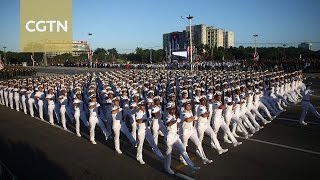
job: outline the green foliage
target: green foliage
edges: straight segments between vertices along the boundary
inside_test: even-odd
[[[95,49],[93,56],[93,61],[105,62],[110,63],[114,62],[117,63],[126,63],[128,60],[132,63],[150,63],[150,56],[151,54],[152,63],[156,63],[165,62],[165,51],[161,49],[156,50],[152,49],[145,49],[138,47],[135,52],[129,53],[125,53],[121,54],[114,48],[109,49],[99,48]],[[237,47],[232,47],[228,49],[213,47],[208,46],[210,45],[202,45],[197,48],[197,53],[201,56],[203,61],[214,60],[223,60],[223,56],[225,60],[241,59],[245,59],[249,60],[253,58],[254,48],[252,47],[245,47],[241,46]],[[303,59],[320,59],[320,51],[313,51],[292,47],[288,47],[284,49],[284,47],[265,47],[261,48],[256,48],[259,54],[260,60],[280,60],[287,59],[294,60],[299,59],[301,53]],[[49,64],[54,63],[67,63],[88,62],[87,53],[84,53],[77,57],[73,56],[69,53],[58,55],[53,58],[48,58]],[[32,53],[27,53],[9,52],[11,51],[7,52],[6,51],[7,63],[14,64],[20,64],[23,62],[27,62],[29,66],[33,64],[30,57]],[[34,58],[40,65],[43,59],[43,53],[34,53]],[[5,56],[1,50],[0,53],[2,58]]]
[[[140,47],[136,48],[135,52],[127,54],[124,54],[125,59],[126,59],[134,63],[149,63],[150,61],[150,55],[151,57],[152,63],[159,63],[164,61],[165,57],[165,52],[161,49],[155,50],[151,49],[147,49],[139,48]]]
[[[320,51],[311,51],[309,50],[292,47],[286,47],[288,48],[280,47],[265,47],[261,48],[257,48],[257,51],[261,60],[271,60],[294,59],[299,59],[301,53],[303,59],[320,59]],[[209,45],[202,45],[198,47],[198,51],[202,56],[203,60],[221,60],[224,55],[224,60],[243,59],[253,59],[254,49],[254,47],[247,47],[239,46],[238,48],[234,47],[228,48],[230,49],[225,49],[221,47],[218,48],[214,47],[210,47]]]

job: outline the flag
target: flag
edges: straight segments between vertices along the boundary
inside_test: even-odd
[[[190,46],[187,46],[187,56],[189,59],[190,55]]]
[[[88,53],[88,60],[91,60],[93,55],[93,51],[90,49]]]
[[[187,54],[189,58],[191,57],[191,53],[195,54],[196,52],[196,47],[194,46],[193,45],[191,49],[189,45],[187,48]]]
[[[255,52],[253,55],[253,59],[256,61],[260,60],[259,59],[259,55],[258,52]]]
[[[4,64],[2,60],[0,58],[0,69],[1,71],[4,67]]]

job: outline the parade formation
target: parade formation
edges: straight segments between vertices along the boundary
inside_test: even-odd
[[[29,76],[33,76],[36,75],[37,71],[35,68],[31,68],[17,67],[11,67],[9,68],[5,68],[1,69],[0,67],[0,80],[3,79],[11,79],[15,77]],[[1,59],[0,61],[1,63]]]
[[[91,144],[96,144],[95,135],[97,126],[101,129],[106,140],[113,139],[116,152],[122,154],[120,142],[120,136],[124,135],[131,144],[137,148],[136,160],[141,164],[145,164],[143,157],[143,147],[147,145],[151,147],[157,159],[163,161],[165,171],[170,174],[176,173],[171,169],[172,150],[179,152],[181,162],[189,167],[193,173],[201,168],[193,163],[188,154],[188,144],[190,139],[195,145],[197,154],[205,165],[214,161],[206,156],[202,144],[204,136],[209,136],[212,148],[220,154],[227,153],[228,149],[223,148],[220,144],[221,138],[224,142],[232,144],[235,148],[243,143],[239,141],[239,137],[248,138],[267,126],[270,122],[292,105],[302,102],[304,110],[300,120],[301,124],[306,125],[304,118],[309,109],[320,118],[320,114],[315,109],[310,102],[311,84],[305,85],[302,71],[287,72],[283,71],[224,71],[204,70],[200,71],[148,69],[149,70],[114,70],[106,72],[31,78],[19,79],[11,79],[0,82],[0,104],[48,122],[53,125],[58,123],[67,131],[67,123],[75,127],[77,136],[81,137],[80,126],[81,124],[89,130]],[[162,152],[158,147],[159,142],[166,144],[167,152]],[[145,139],[148,143],[144,144]]]

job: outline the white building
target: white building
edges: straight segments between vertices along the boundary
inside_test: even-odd
[[[226,31],[224,34],[224,47],[227,49],[231,47],[234,47],[234,32],[230,31]]]

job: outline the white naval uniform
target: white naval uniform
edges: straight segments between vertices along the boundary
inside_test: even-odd
[[[35,95],[35,97],[40,98],[38,99],[37,100],[38,108],[39,116],[41,120],[44,120],[43,116],[44,110],[43,104],[44,106],[43,99],[44,93],[39,91],[37,91]]]
[[[8,92],[8,96],[10,108],[13,109],[13,88],[9,87],[7,90]]]
[[[208,93],[207,95],[208,103],[208,110],[209,114],[208,119],[210,124],[213,124],[213,117],[212,119],[213,111],[213,102],[210,101],[214,98],[214,95],[212,93]]]
[[[123,109],[118,106],[112,105],[112,111],[117,110],[118,108],[118,112],[113,114],[112,115],[112,127],[114,134],[114,139],[115,147],[116,151],[120,154],[122,154],[121,150],[120,149],[120,131],[123,132],[130,141],[132,145],[136,145],[136,141],[133,138],[128,129],[125,123],[124,121],[123,123]]]
[[[9,94],[8,89],[10,88],[6,87],[4,89],[3,95],[4,93],[4,98],[6,107],[9,107],[8,96],[8,92]]]
[[[29,114],[30,112],[31,117],[34,117],[34,107],[35,99],[32,97],[33,91],[28,90],[27,92],[28,104]]]
[[[197,132],[197,131],[193,125],[193,120],[192,122],[188,122],[184,121],[188,118],[194,117],[193,116],[192,111],[183,110],[181,113],[180,118],[182,123],[181,124],[180,133],[180,138],[185,148],[186,149],[188,145],[188,141],[189,139],[196,145],[198,154],[202,159],[204,163],[207,163],[208,161],[212,162],[211,161],[207,159],[203,149],[202,144],[199,139]],[[184,159],[182,158],[184,157],[180,156],[180,160]],[[185,162],[184,160],[183,162]]]
[[[112,112],[112,127],[114,134],[114,139],[115,149],[119,154],[123,154],[122,153],[120,149],[120,133],[122,117],[122,108],[119,106],[112,105],[112,111],[117,110],[118,110],[118,112],[113,114]]]
[[[27,109],[26,100],[27,100],[25,92],[26,94],[27,90],[23,88],[23,89],[20,90],[21,95],[21,99],[22,109],[25,114],[27,114]]]
[[[157,146],[158,144],[158,139],[159,133],[165,134],[166,132],[165,127],[162,120],[162,116],[163,112],[162,113],[161,107],[157,106],[158,105],[153,105],[151,109],[151,112],[152,114],[159,113],[158,115],[152,117],[152,132],[154,140]]]
[[[138,130],[137,128],[138,140],[137,155],[136,157],[138,161],[142,164],[144,164],[142,153],[144,140],[146,139],[151,147],[152,147],[153,152],[155,153],[158,159],[162,159],[164,158],[161,152],[157,146],[153,138],[153,136],[149,127],[147,127],[146,122],[148,120],[147,118],[146,111],[144,111],[138,110],[135,115],[136,117],[135,116],[136,121],[141,119],[142,121],[143,119],[143,123],[137,123]]]
[[[310,96],[311,96],[313,91],[311,91],[311,90],[307,88],[303,93],[302,106],[302,113],[300,119],[300,123],[303,123],[307,114],[309,110],[320,119],[320,115],[319,113],[314,107],[311,103],[310,100]]]
[[[260,102],[259,98],[260,100],[260,94],[258,95],[255,93],[253,97],[254,97],[254,101],[252,105],[251,106],[251,112],[254,116],[259,118],[259,120],[261,120],[263,124],[266,124],[270,122],[268,121],[262,116],[258,110],[259,108]],[[270,113],[265,113],[268,115],[270,115]],[[269,119],[272,119],[272,117],[269,117]]]
[[[94,145],[95,143],[95,127],[98,122],[98,112],[100,105],[101,104],[94,102],[96,103],[93,102],[89,103],[89,110],[90,116],[89,116],[90,132],[90,140]],[[94,108],[90,109],[90,106],[94,106]]]
[[[5,105],[4,94],[3,95],[4,91],[4,86],[2,85],[0,85],[0,103],[1,105]]]
[[[224,99],[224,104],[226,105],[226,109],[224,111],[224,120],[227,126],[230,130],[230,125],[232,118],[234,114],[233,108],[233,104],[229,105],[228,104],[228,103],[232,103],[233,102],[231,97],[225,96]],[[228,140],[228,136],[226,132],[224,132],[224,141],[230,143],[232,142]]]
[[[194,96],[194,102],[195,114],[199,114],[198,113],[197,111],[199,110],[200,103],[200,100],[201,96]]]
[[[123,109],[123,113],[124,117],[123,117],[125,121],[130,117],[131,113],[129,105],[129,98],[126,96],[121,96],[121,106]]]
[[[130,114],[131,130],[131,134],[134,139],[137,140],[136,133],[137,135],[137,127],[136,116],[136,112],[137,112],[139,111],[135,108],[137,108],[137,104],[136,102],[132,102],[130,106],[130,108],[134,108],[132,109],[130,109],[131,114]]]
[[[5,86],[1,85],[0,86],[0,103],[1,105],[5,105],[4,94],[4,90]]]
[[[46,97],[46,99],[50,99],[46,101],[48,101],[48,113],[50,125],[51,123],[53,126],[54,122],[54,113],[53,115],[55,106],[54,99],[55,95],[53,94],[48,94]],[[62,120],[62,122],[63,128],[66,129],[66,127],[65,122],[64,124]]]
[[[138,142],[138,143],[136,159],[142,164],[144,164],[142,152],[146,133],[146,123],[144,122],[140,123],[137,123]],[[145,111],[138,110],[135,114],[135,120],[141,119],[141,120],[145,121],[147,120],[147,116]]]
[[[80,118],[84,125],[88,128],[89,128],[89,125],[87,112],[88,111],[84,110],[89,108],[85,108],[85,104],[84,104],[83,100],[79,100],[80,102],[79,101],[80,114]]]
[[[17,111],[19,112],[20,110],[20,98],[19,89],[18,88],[14,88],[13,90],[14,96],[14,100],[15,104],[14,102],[16,110]]]
[[[172,173],[172,171],[170,167],[171,165],[171,154],[173,149],[176,149],[186,162],[191,169],[195,169],[195,167],[193,163],[190,159],[188,155],[184,145],[181,141],[178,134],[177,119],[175,116],[175,115],[168,114],[165,121],[167,125],[167,129],[166,144],[167,145],[166,156],[165,160],[164,167],[167,172]],[[175,123],[170,126],[168,126],[168,123],[176,121]]]
[[[204,133],[205,133],[210,136],[211,142],[211,147],[213,147],[217,149],[219,153],[223,151],[223,150],[217,138],[217,136],[216,134],[210,125],[210,123],[207,117],[200,116],[206,113],[207,113],[207,109],[205,106],[201,105],[199,105],[197,112],[198,112],[197,117],[196,129],[198,134],[199,140],[202,144],[202,141],[204,137]]]
[[[242,104],[240,104],[240,117],[242,120],[245,127],[249,128],[252,133],[255,133],[256,131],[255,127],[253,126],[248,118],[245,113],[246,113],[247,109],[246,108],[246,100],[244,99],[244,95],[243,94],[239,96],[242,96],[243,99],[241,100]]]
[[[258,89],[257,89],[255,94],[254,97],[255,101],[254,99],[254,105],[257,110],[262,110],[267,116],[271,121],[273,118],[270,113],[270,112],[266,106],[261,102],[261,98],[263,93]],[[256,93],[260,92],[260,94],[258,94]]]
[[[267,100],[268,98],[266,94],[267,92],[268,94],[268,91],[262,92],[264,91],[261,91],[261,95],[260,100],[267,108],[274,116],[278,116],[276,115],[280,114],[281,111],[278,110],[273,107],[275,106],[272,106],[270,102]]]
[[[59,101],[61,106],[60,107],[60,112],[62,125],[65,130],[67,129],[66,126],[66,117],[67,107],[66,107],[68,103],[67,97],[64,95],[62,95],[58,98],[60,99]]]
[[[232,132],[235,137],[239,137],[238,136],[236,133],[237,126],[242,132],[243,132],[246,138],[250,135],[249,134],[245,127],[244,127],[241,116],[241,108],[240,101],[241,103],[240,96],[236,94],[234,96],[234,112],[232,118],[233,123],[232,126]]]
[[[271,105],[274,108],[281,113],[282,110],[283,112],[283,109],[280,103],[280,100],[276,97],[274,93],[275,89],[274,86],[271,86],[271,90],[267,90],[266,96],[267,100]]]
[[[302,98],[302,96],[298,90],[299,93],[296,95],[291,87],[290,83],[291,85],[290,81],[286,81],[284,86],[285,92],[286,97],[287,95],[288,100],[292,102],[293,103],[297,104],[299,101],[299,97]]]
[[[254,115],[251,112],[251,110],[253,106],[253,96],[252,91],[249,91],[248,96],[246,108],[245,115],[247,115],[248,119],[251,121],[254,126],[256,130],[257,131],[258,131],[262,128],[264,128],[260,126],[256,120]]]
[[[75,121],[76,133],[78,137],[81,137],[80,130],[80,118],[81,114],[80,109],[79,105],[80,107],[80,102],[82,102],[78,99],[76,97],[73,101],[74,107],[74,115]],[[74,104],[78,104],[78,108],[76,105]]]
[[[222,104],[222,102],[216,101],[213,104],[213,116],[214,122],[213,126],[214,132],[216,135],[221,127],[223,131],[224,131],[231,140],[231,141],[235,147],[236,146],[238,145],[238,141],[236,140],[234,136],[231,132],[229,127],[226,123],[222,114],[223,112],[223,110],[219,108]]]
[[[224,103],[226,106],[226,108],[224,112],[224,119],[227,126],[229,127],[233,113],[233,105],[234,104],[230,105],[227,104],[233,102],[231,97],[229,97],[225,96],[224,99]]]

